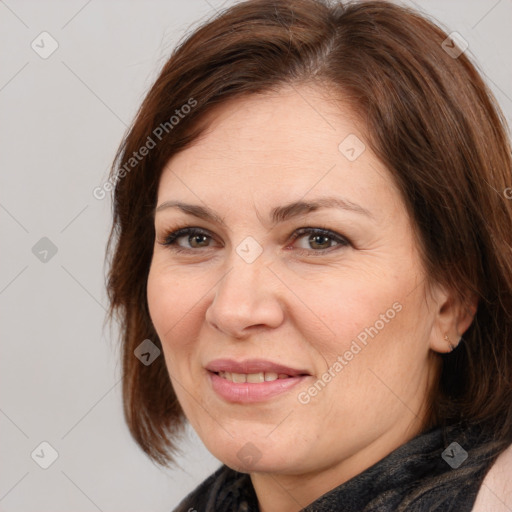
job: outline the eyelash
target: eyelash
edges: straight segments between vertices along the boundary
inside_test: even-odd
[[[295,250],[302,255],[322,255],[332,251],[335,248],[351,246],[351,242],[345,237],[330,230],[323,228],[303,227],[296,230],[291,236],[291,244],[305,235],[310,235],[323,236],[329,238],[337,244],[326,249],[315,250],[299,249]],[[184,248],[177,245],[177,240],[185,236],[201,235],[213,238],[208,232],[202,229],[193,227],[185,227],[168,232],[164,235],[163,242],[159,242],[160,245],[168,247],[176,252],[183,252],[187,253],[196,252],[201,249],[193,248]],[[204,248],[208,249],[209,247]]]

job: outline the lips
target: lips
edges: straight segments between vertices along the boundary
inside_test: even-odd
[[[238,383],[245,383],[243,382],[256,383],[274,381],[278,379],[289,378],[290,376],[286,374],[280,374],[273,372],[243,373],[228,372],[222,371],[217,373],[220,377],[233,382]]]
[[[227,359],[220,359],[211,362],[205,367],[208,371],[213,390],[222,398],[227,401],[240,403],[265,401],[289,390],[310,375],[306,370],[286,366],[266,360],[248,360],[239,362]]]
[[[279,375],[285,375],[291,377],[302,375],[309,375],[309,372],[303,369],[297,369],[285,366],[280,364],[265,360],[253,359],[239,362],[228,359],[219,359],[211,362],[205,366],[207,370],[214,373],[224,372],[240,374],[275,373]]]

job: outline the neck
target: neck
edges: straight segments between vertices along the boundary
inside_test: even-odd
[[[389,431],[377,438],[370,444],[334,465],[327,467],[323,467],[315,471],[299,474],[251,473],[251,480],[257,496],[260,512],[298,512],[326,493],[353,478],[385,457],[398,447],[412,439],[421,432],[421,424],[416,417],[403,431]]]

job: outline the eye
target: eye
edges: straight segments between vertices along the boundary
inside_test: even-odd
[[[207,232],[197,228],[189,227],[176,230],[166,234],[161,245],[174,247],[172,248],[178,251],[185,250],[191,250],[205,248],[210,248],[210,243],[213,239]]]
[[[321,228],[300,228],[293,234],[292,241],[294,242],[299,241],[299,252],[310,253],[312,252],[323,253],[336,246],[344,247],[350,245],[350,243],[346,238],[339,234],[329,230]]]
[[[335,247],[339,248],[349,246],[350,242],[346,238],[339,234],[328,229],[320,228],[303,227],[295,231],[291,237],[291,242],[297,245],[296,251],[300,254],[325,254]],[[199,249],[207,249],[213,247],[212,242],[214,239],[208,232],[202,229],[193,227],[184,227],[165,234],[161,245],[169,247],[178,252],[195,252]]]

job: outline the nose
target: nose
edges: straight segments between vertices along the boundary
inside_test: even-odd
[[[279,290],[279,281],[261,257],[252,263],[248,263],[234,253],[229,270],[217,284],[214,297],[205,314],[206,321],[217,330],[232,338],[243,338],[253,334],[256,329],[276,328],[283,322],[284,312]]]

